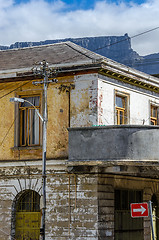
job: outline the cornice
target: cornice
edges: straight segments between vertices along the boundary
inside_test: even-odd
[[[134,75],[125,74],[124,72],[119,73],[119,72],[112,71],[112,70],[107,68],[107,69],[102,68],[99,70],[99,74],[106,76],[110,78],[115,79],[128,84],[144,89],[158,93],[159,93],[159,83],[157,84],[156,82],[155,84],[150,81],[151,80],[146,80],[138,77]]]

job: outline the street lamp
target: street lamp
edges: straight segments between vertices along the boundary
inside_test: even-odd
[[[47,131],[47,88],[49,83],[56,83],[58,82],[57,79],[48,79],[57,75],[57,71],[56,70],[49,67],[47,62],[44,60],[41,62],[36,64],[39,66],[33,68],[32,70],[34,75],[41,76],[43,76],[43,79],[44,80],[35,82],[37,81],[32,82],[34,85],[43,84],[43,104],[44,108],[43,113],[43,118],[36,108],[32,103],[22,98],[16,98],[18,97],[12,98],[9,100],[12,102],[27,102],[32,106],[33,106],[37,114],[40,118],[42,121],[43,128],[42,141],[43,150],[42,151],[42,203],[42,218],[40,231],[41,239],[44,240],[45,240],[45,225],[46,205],[46,151]]]
[[[35,110],[35,111],[43,123],[43,120],[44,122],[43,118],[37,109],[34,105],[35,104],[33,104],[29,101],[25,99],[21,98],[13,97],[15,98],[10,98],[10,102],[16,102],[20,103],[23,102],[21,103],[25,102],[29,103]]]
[[[21,103],[26,102],[30,104],[35,110],[35,111],[41,120],[43,124],[43,132],[42,136],[43,142],[42,159],[42,219],[41,223],[40,234],[41,234],[43,239],[45,239],[45,219],[46,201],[46,115],[45,117],[46,111],[44,111],[44,115],[43,118],[35,106],[29,101],[25,99],[21,98],[13,97],[15,98],[10,98],[10,102],[14,102]]]

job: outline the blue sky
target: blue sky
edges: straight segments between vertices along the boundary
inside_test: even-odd
[[[93,8],[94,4],[98,1],[96,0],[63,0],[63,2],[70,6],[71,9],[86,9]],[[145,2],[145,0],[125,0],[123,1],[129,3],[133,2],[137,4],[141,4]],[[15,0],[15,2],[19,4],[20,3],[29,2],[29,0]],[[122,1],[116,0],[110,0],[107,2],[114,3],[119,3]],[[47,2],[54,2],[54,0],[47,0]]]
[[[80,6],[84,8],[88,8],[87,9],[93,6],[96,1],[97,0],[89,0],[91,1],[87,0],[64,0],[65,3],[69,4],[73,4],[77,6]],[[139,4],[146,2],[143,0],[135,0],[129,1],[131,0],[126,0],[124,1],[129,3],[132,2]],[[122,1],[114,0],[110,0],[107,2],[114,3],[112,2],[118,3]]]
[[[103,36],[118,36],[125,35],[126,32],[130,37],[148,30],[159,26],[159,0],[81,0],[4,0],[0,0],[0,45],[9,45],[21,41],[42,41],[52,39],[69,38]],[[144,55],[152,53],[159,52],[159,46],[158,42],[159,36],[159,29],[136,38],[132,39],[132,48],[141,55]]]

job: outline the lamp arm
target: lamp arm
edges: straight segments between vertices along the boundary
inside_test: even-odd
[[[41,115],[38,111],[36,107],[33,105],[35,104],[33,104],[29,101],[24,99],[24,101],[30,104],[35,110],[37,114],[43,123],[43,121],[44,121],[42,116]]]

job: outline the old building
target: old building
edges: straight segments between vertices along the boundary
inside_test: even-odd
[[[44,46],[4,51],[0,51],[0,107],[1,111],[0,122],[0,207],[0,240],[14,239],[18,240],[25,239],[39,239],[41,214],[40,205],[40,197],[42,193],[42,124],[33,106],[42,114],[44,110],[43,99],[43,84],[31,84],[36,81],[40,81],[42,77],[34,73],[33,68],[36,63],[45,59],[49,64],[50,68],[57,71],[57,83],[49,83],[47,103],[48,107],[47,140],[47,176],[46,191],[47,195],[46,210],[46,240],[62,240],[71,239],[88,240],[106,239],[111,240],[142,239],[147,240],[151,238],[149,218],[139,219],[131,219],[130,214],[130,203],[153,200],[153,213],[158,217],[159,184],[158,177],[158,162],[159,158],[158,141],[158,135],[159,85],[158,78],[142,73],[82,48],[69,42]],[[9,98],[17,97],[26,100],[18,104],[9,102]],[[155,233],[158,237],[157,218],[154,218]]]

